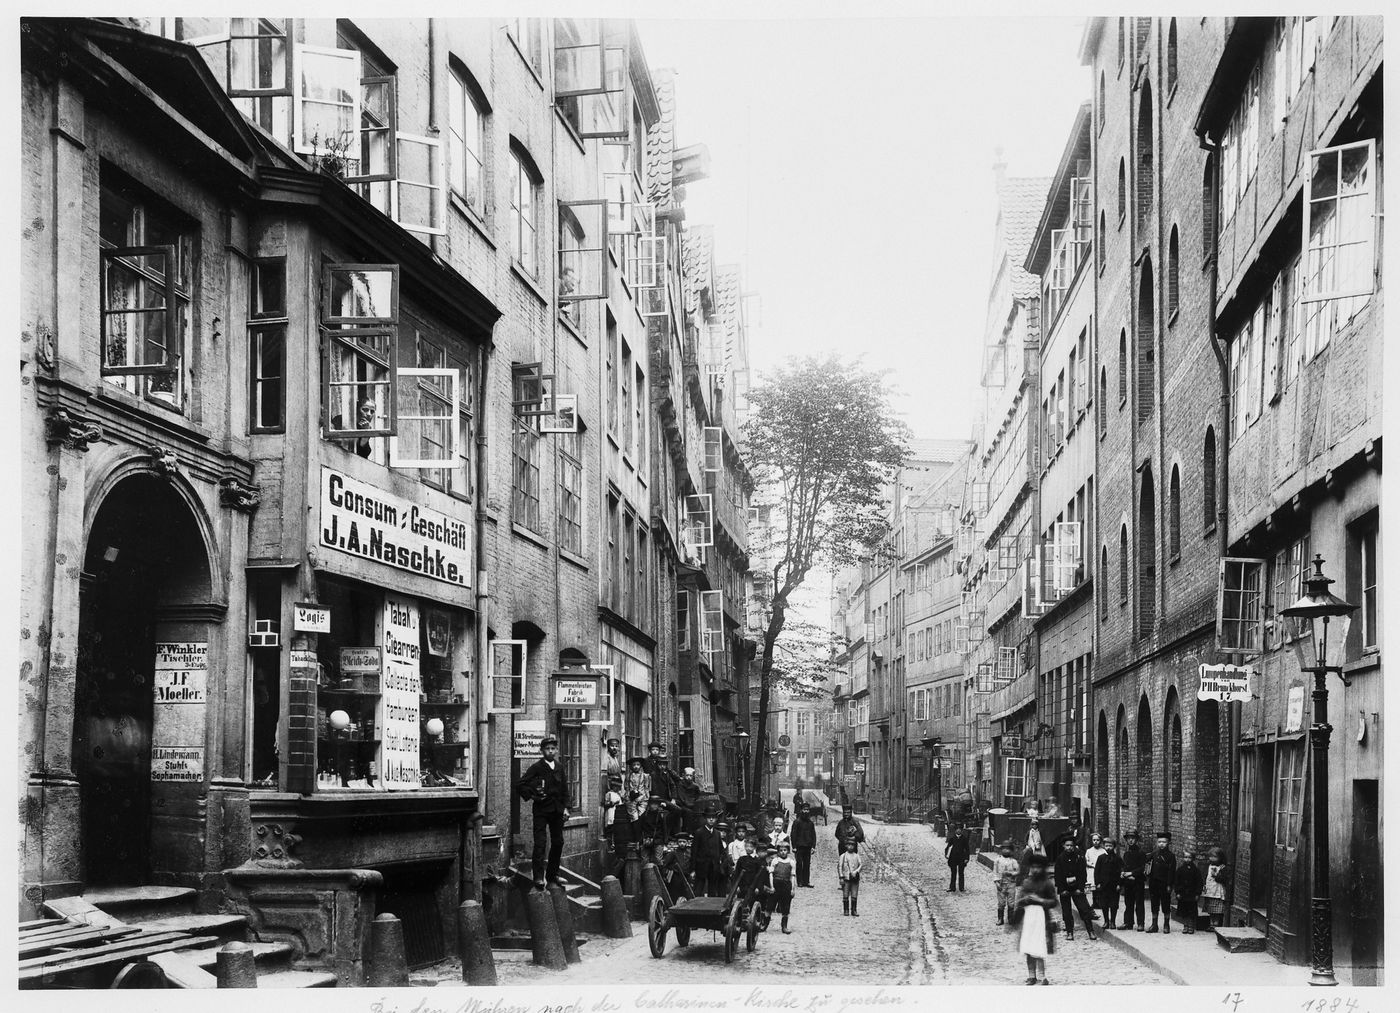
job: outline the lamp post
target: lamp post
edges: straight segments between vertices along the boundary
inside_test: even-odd
[[[1351,614],[1358,607],[1330,594],[1328,586],[1335,582],[1322,573],[1323,556],[1315,555],[1313,576],[1304,578],[1305,594],[1292,606],[1281,610],[1281,615],[1295,620],[1293,646],[1302,670],[1311,672],[1314,676],[1313,713],[1310,735],[1312,753],[1313,867],[1311,986],[1337,986],[1333,968],[1332,926],[1329,861],[1329,841],[1328,750],[1331,728],[1328,723],[1326,674],[1330,671],[1342,672],[1341,665],[1328,665],[1329,620],[1337,618],[1336,646],[1339,654],[1345,644]]]
[[[741,803],[745,796],[745,772],[747,763],[750,737],[746,730],[741,725],[736,725],[734,734],[729,737],[736,744],[738,751],[738,761],[736,767],[736,782],[735,787],[737,799]]]

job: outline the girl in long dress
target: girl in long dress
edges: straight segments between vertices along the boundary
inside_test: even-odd
[[[1019,952],[1025,955],[1028,970],[1027,985],[1039,984],[1049,985],[1044,962],[1050,951],[1048,921],[1050,910],[1056,906],[1057,900],[1054,884],[1048,874],[1047,860],[1044,855],[1032,854],[1028,858],[1028,871],[1017,892],[1015,904],[1021,915],[1021,930],[1019,940]]]

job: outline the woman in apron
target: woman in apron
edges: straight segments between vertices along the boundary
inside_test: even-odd
[[[1025,955],[1028,973],[1025,985],[1049,985],[1045,965],[1046,957],[1053,951],[1052,922],[1053,910],[1058,903],[1053,881],[1048,874],[1048,864],[1045,856],[1032,853],[1028,858],[1028,869],[1026,877],[1018,889],[1015,906],[1020,922],[1019,951]]]

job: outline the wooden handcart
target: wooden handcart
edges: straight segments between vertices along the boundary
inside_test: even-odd
[[[689,944],[691,931],[708,929],[722,934],[725,963],[731,963],[742,939],[746,940],[746,951],[751,952],[755,949],[757,936],[766,926],[766,915],[753,887],[741,894],[738,881],[734,883],[725,897],[697,897],[687,877],[677,872],[667,876],[658,876],[659,890],[651,902],[648,914],[648,940],[653,958],[663,957],[667,933],[674,928],[677,946],[684,947]]]

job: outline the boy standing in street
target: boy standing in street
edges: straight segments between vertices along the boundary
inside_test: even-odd
[[[816,844],[815,826],[811,818],[809,807],[804,803],[798,806],[797,813],[791,828],[791,843],[795,853],[796,873],[796,886],[804,888],[810,888],[810,868],[811,856]]]
[[[838,880],[841,888],[843,900],[843,914],[858,917],[858,904],[859,882],[863,863],[855,840],[848,840],[844,846],[845,850],[838,860]]]
[[[1167,831],[1160,831],[1156,838],[1156,849],[1149,860],[1146,877],[1153,924],[1146,930],[1148,934],[1158,932],[1158,915],[1160,910],[1163,916],[1163,933],[1170,933],[1170,901],[1177,870],[1177,859],[1170,849],[1171,834]]]
[[[1144,930],[1145,924],[1144,895],[1147,855],[1139,848],[1138,833],[1134,830],[1129,830],[1123,835],[1127,845],[1123,857],[1122,881],[1124,898],[1124,929]]]
[[[1198,902],[1204,884],[1202,875],[1196,863],[1197,857],[1188,850],[1176,872],[1175,887],[1178,903],[1184,923],[1184,933],[1191,934],[1195,933],[1198,914]]]
[[[770,867],[770,875],[775,898],[776,908],[781,916],[781,932],[790,935],[788,924],[793,894],[796,863],[792,857],[789,842],[783,841],[778,846],[778,853]]]
[[[1117,842],[1110,840],[1104,843],[1104,852],[1098,859],[1095,866],[1096,900],[1107,927],[1117,928],[1117,915],[1124,862],[1117,852]]]
[[[1020,869],[1020,864],[1014,856],[1012,842],[1008,839],[1002,843],[999,853],[993,861],[992,872],[996,889],[997,903],[997,924],[1002,925],[1014,902]]]
[[[561,882],[559,874],[563,845],[563,828],[569,814],[567,805],[569,796],[566,778],[562,765],[558,760],[558,738],[549,733],[540,742],[542,756],[526,770],[516,785],[517,795],[532,802],[534,849],[532,859],[532,873],[535,887],[543,891],[548,883]]]

